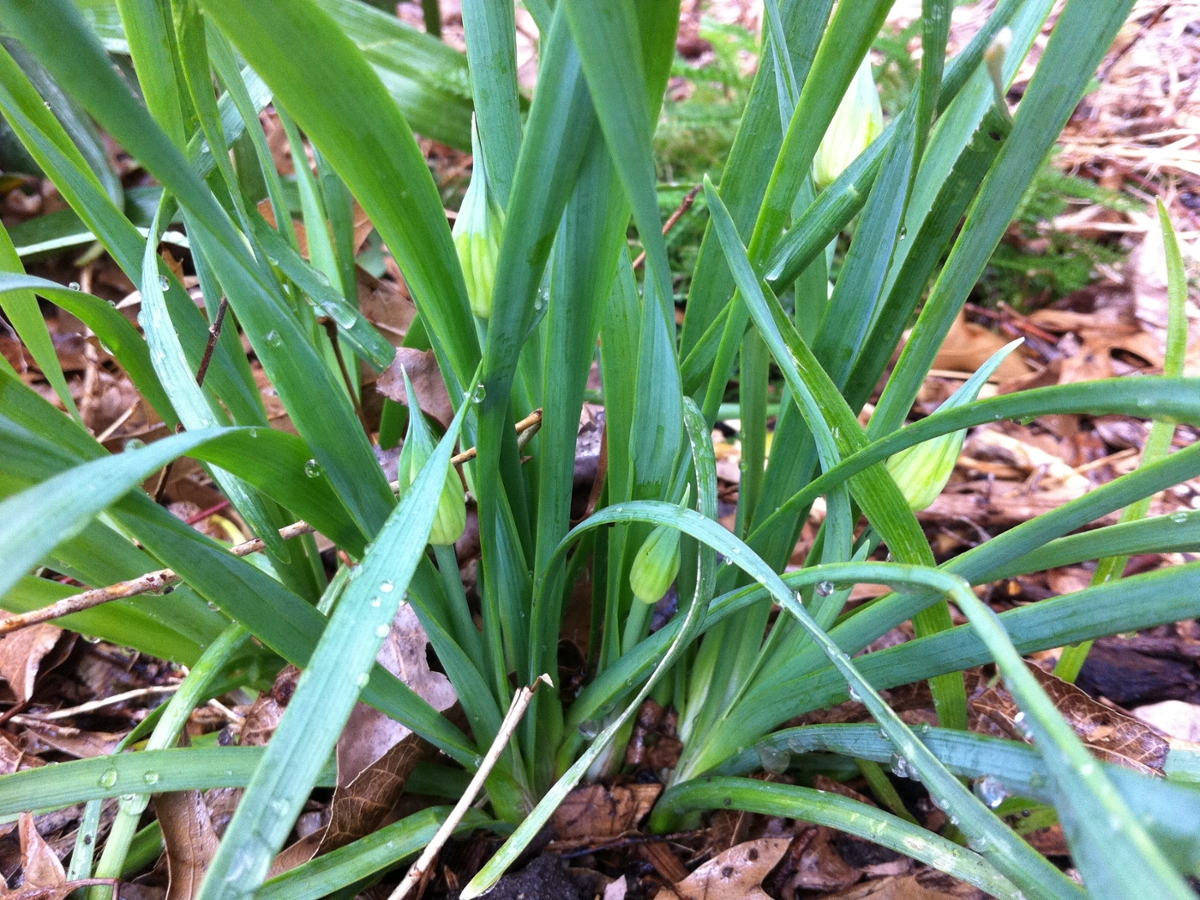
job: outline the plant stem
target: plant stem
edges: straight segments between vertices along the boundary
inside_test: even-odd
[[[454,547],[450,545],[433,545],[434,553],[446,592],[455,631],[458,641],[470,658],[478,660],[484,659],[480,635],[472,617],[461,579]]]

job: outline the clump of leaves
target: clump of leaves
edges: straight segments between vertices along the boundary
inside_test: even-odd
[[[923,61],[913,94],[881,136],[818,194],[809,173],[821,139],[892,6],[888,0],[769,0],[762,54],[717,182],[703,177],[707,229],[690,271],[675,271],[665,242],[652,137],[674,60],[679,3],[528,2],[541,34],[538,89],[524,120],[517,86],[514,9],[488,0],[462,0],[468,60],[354,0],[0,1],[3,28],[158,182],[148,226],[134,225],[15,58],[0,51],[0,112],[87,229],[140,289],[140,331],[100,298],[21,273],[18,252],[0,236],[0,301],[53,387],[67,394],[34,292],[84,320],[166,424],[162,440],[111,455],[72,412],[65,414],[0,366],[0,592],[5,610],[69,616],[62,624],[175,660],[191,670],[163,713],[124,738],[133,751],[0,777],[0,817],[82,803],[122,797],[118,821],[93,868],[94,824],[80,831],[74,874],[116,878],[156,834],[137,831],[148,794],[238,786],[246,791],[201,876],[199,900],[328,896],[374,880],[428,843],[421,866],[455,827],[491,826],[507,840],[461,893],[478,897],[521,855],[577,783],[619,773],[635,715],[651,692],[677,710],[682,751],[648,826],[667,833],[707,810],[731,808],[807,820],[877,841],[1002,898],[1192,897],[1184,877],[1200,870],[1196,793],[1160,775],[1195,776],[1196,755],[1171,749],[1148,776],[1094,758],[1020,655],[1200,615],[1200,563],[1137,575],[996,615],[974,591],[998,579],[1096,558],[1189,550],[1200,542],[1200,515],[1137,521],[1138,501],[1200,474],[1200,446],[1167,455],[940,565],[886,461],[909,449],[980,423],[1066,413],[1152,417],[1168,449],[1174,422],[1200,423],[1200,383],[1184,378],[1182,262],[1172,250],[1172,341],[1165,376],[1061,386],[955,405],[903,427],[940,346],[1133,3],[1067,0],[1015,117],[998,101],[1055,5],[1054,0],[1002,0],[967,48],[943,66],[950,0],[922,20]],[[431,768],[411,770],[425,793],[452,793],[457,806],[418,813],[269,878],[360,699],[442,754]],[[466,147],[472,106],[489,197],[504,214],[487,320],[475,316],[448,220],[412,124]],[[304,671],[267,746],[175,746],[192,708],[287,662]],[[202,463],[257,538],[235,553],[173,518],[140,485],[181,454]],[[419,315],[398,351],[358,309],[356,199],[403,275]],[[407,599],[462,706],[454,721],[375,660]],[[415,359],[441,375],[439,436],[427,431],[416,386],[374,426],[363,410],[364,372]],[[1027,796],[1059,817],[1086,889],[1033,849],[992,809],[1008,795]],[[712,431],[736,369],[744,464],[732,530],[719,524]],[[602,373],[605,465],[580,521],[572,521],[580,413],[595,363]],[[995,663],[1014,704],[1014,741],[969,733],[963,668]],[[751,774],[819,768],[826,754],[862,763],[892,810]],[[557,670],[566,604],[590,593],[587,681],[576,691],[532,687]],[[659,628],[629,579],[647,538],[668,552],[643,600],[675,571],[674,544],[659,529],[680,531],[675,613]],[[877,764],[921,781],[957,830],[946,836],[913,824]],[[913,728],[882,700],[880,689],[928,681],[939,727]],[[177,215],[185,231],[204,311],[159,256],[160,239]],[[273,104],[296,164],[296,210],[290,207],[258,114]],[[847,700],[861,701],[875,724],[777,730],[788,720]],[[474,498],[480,550],[469,597],[454,547],[465,490]],[[85,609],[78,590],[130,579],[174,592]],[[296,431],[272,428],[245,348],[248,343]],[[818,497],[827,513],[810,556],[789,572],[798,531]],[[399,500],[372,446],[392,444],[409,416]],[[858,420],[918,305],[921,311],[867,426]],[[831,292],[825,250],[857,215],[860,219]],[[775,366],[786,388],[767,459],[768,383]],[[908,619],[917,639],[877,653],[860,652]],[[865,606],[846,605],[856,583],[884,584],[890,592]],[[1134,510],[1122,524],[1071,535],[1123,507]],[[631,223],[646,254],[640,274],[627,238]],[[115,52],[139,81],[137,95],[112,64]],[[311,531],[337,547],[328,571]],[[674,300],[680,275],[688,286],[679,326]],[[954,628],[951,601],[970,621]]]

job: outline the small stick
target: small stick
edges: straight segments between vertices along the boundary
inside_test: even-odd
[[[662,233],[665,237],[669,232],[690,209],[702,186],[696,184],[685,197],[679,206],[671,215],[664,224]],[[635,260],[632,267],[635,271],[644,265],[646,256],[644,250]]]
[[[543,682],[553,687],[553,683],[548,674],[542,674],[531,686],[521,688],[516,694],[492,744],[466,790],[416,862],[387,900],[403,900],[415,885],[421,881],[433,860],[465,815],[509,741],[533,697],[538,685]]]
[[[22,628],[93,608],[105,603],[165,589],[179,581],[180,577],[174,570],[166,568],[150,572],[133,579],[71,595],[44,607],[29,612],[0,619],[0,636],[17,631]],[[301,520],[279,529],[281,539],[287,540],[314,532],[316,527]],[[230,548],[231,554],[241,557],[264,550],[265,544],[261,538],[255,538]],[[516,424],[516,430],[522,433],[541,426],[542,410],[538,408]],[[451,458],[452,465],[461,465],[475,457],[477,450],[473,447]],[[389,485],[394,493],[398,488],[398,481]]]
[[[203,356],[197,372],[196,381],[198,387],[202,387],[213,355],[221,334],[223,322],[228,305],[227,299],[223,296],[219,304],[215,320],[209,328],[209,336]],[[153,494],[156,503],[161,503],[165,495],[167,484],[175,462],[168,462],[161,472]],[[176,434],[183,432],[183,426],[180,422],[175,429]]]
[[[174,693],[179,689],[178,685],[154,686],[134,690],[85,703],[78,706],[46,713],[32,713],[13,716],[13,721],[22,724],[45,722],[68,718],[127,701],[145,696]]]
[[[223,327],[223,322],[228,306],[228,299],[223,296],[220,301],[214,322],[209,329],[209,336],[205,351],[196,376],[197,385],[202,386]]]

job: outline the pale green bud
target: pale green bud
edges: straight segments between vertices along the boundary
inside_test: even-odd
[[[663,597],[677,576],[681,563],[679,530],[668,526],[657,526],[646,539],[636,554],[629,576],[630,585],[635,597],[644,603],[655,603]]]
[[[931,505],[941,493],[954,470],[966,433],[965,429],[914,446],[894,455],[887,460],[886,466],[913,512],[921,511]]]
[[[434,522],[431,529],[428,542],[432,545],[452,545],[461,537],[465,529],[466,518],[465,499],[461,481],[454,468],[450,466],[447,471],[445,482],[440,496]],[[411,457],[408,478],[409,486],[415,480],[428,457],[419,460],[420,453],[416,453]]]
[[[657,603],[666,593],[677,576],[681,564],[680,545],[680,531],[673,527],[661,525],[655,528],[639,548],[630,571],[629,582],[635,598],[647,604]],[[685,492],[681,506],[686,508],[690,494],[690,484]]]
[[[398,465],[398,474],[401,494],[410,487],[434,452],[435,447],[432,436],[416,401],[416,394],[405,371],[402,367],[402,371],[410,409],[409,428]],[[466,516],[465,500],[462,484],[456,471],[452,465],[448,468],[428,542],[433,545],[453,545],[465,530]]]
[[[883,130],[883,113],[868,57],[864,59],[841,102],[820,144],[813,162],[813,177],[818,191],[831,184],[871,143]]]
[[[472,311],[477,318],[488,319],[491,313],[495,276],[504,227],[505,214],[488,189],[486,169],[477,134],[473,126],[472,137],[475,166],[471,180],[458,213],[452,233],[463,274]]]
[[[891,456],[886,463],[886,468],[900,489],[912,511],[916,512],[927,508],[937,499],[952,475],[967,432],[963,429],[916,445]],[[939,412],[948,411],[976,400],[983,386],[996,371],[1005,358],[1023,342],[1019,339],[1000,349],[949,398],[939,408]]]

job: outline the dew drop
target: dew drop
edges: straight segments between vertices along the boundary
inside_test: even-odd
[[[1186,524],[1189,520],[1189,515],[1185,512],[1176,512],[1169,517],[1171,521],[1177,524]]]
[[[791,753],[785,749],[781,750],[767,745],[758,747],[758,755],[763,769],[768,773],[774,775],[783,775],[787,770],[791,760]]]
[[[851,685],[848,685],[848,695],[850,699],[856,702],[861,702],[861,696],[852,683]]]
[[[312,478],[318,478],[323,474],[323,470],[319,462],[314,459],[309,459],[304,465],[304,472],[307,477]]]
[[[277,331],[271,329],[265,336],[265,342],[269,347],[276,348],[282,345],[282,338]]]
[[[124,443],[124,452],[131,452],[143,449],[147,446],[143,441],[137,438],[131,438]]]
[[[366,687],[369,682],[370,678],[369,673],[363,673],[358,677],[357,682],[358,687],[362,688]]]
[[[991,809],[997,809],[1009,795],[1007,790],[1001,782],[993,776],[986,775],[975,782],[973,790],[982,802]]]
[[[81,286],[79,282],[72,281],[68,285],[69,290],[77,291],[81,290]]]
[[[379,590],[383,593],[391,593],[394,589],[394,584],[390,581],[383,581],[380,585]]]
[[[594,739],[600,733],[601,727],[599,722],[595,720],[586,720],[578,726],[579,733],[582,737],[588,740]]]
[[[921,778],[920,774],[912,762],[908,760],[901,755],[897,754],[893,759],[893,765],[892,770],[897,776],[920,782]]]
[[[373,608],[380,608],[382,601],[380,597],[376,596],[370,602],[370,606]]]
[[[821,581],[815,587],[815,592],[818,596],[827,597],[833,594],[835,587],[831,581]]]
[[[1032,731],[1027,723],[1024,711],[1019,711],[1014,717],[1013,724],[1018,733],[1027,740],[1032,739]]]
[[[470,396],[470,402],[471,402],[477,405],[482,403],[486,397],[486,387],[483,383],[476,385]]]
[[[898,238],[902,241],[906,239],[907,235],[907,226],[902,226],[899,233]]]
[[[110,768],[102,774],[99,780],[100,786],[107,789],[112,787],[117,783],[118,775],[115,768]]]
[[[375,633],[377,637],[384,638],[389,634],[390,628],[387,624],[381,624],[375,629]]]
[[[145,783],[149,785],[155,785],[159,780],[159,774],[154,771],[148,771],[142,776]]]
[[[170,286],[170,281],[166,276],[160,275],[159,278],[159,285],[161,290],[165,291],[169,290]]]

